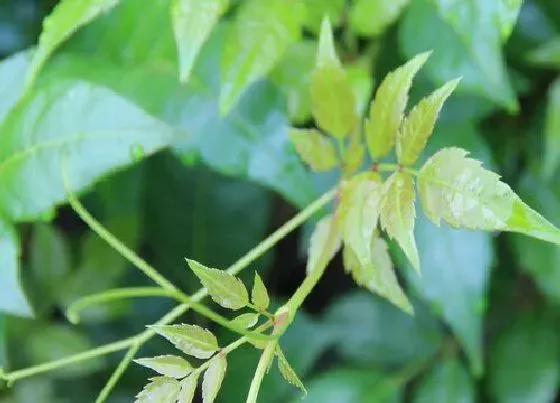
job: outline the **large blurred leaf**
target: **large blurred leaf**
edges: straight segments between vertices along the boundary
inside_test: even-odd
[[[21,52],[10,57],[0,63],[0,122],[3,120],[16,103],[21,95],[25,78],[25,71],[29,64],[30,55],[26,52]]]
[[[560,369],[558,365],[559,347],[557,325],[541,313],[532,312],[521,316],[513,326],[499,335],[490,355],[490,370],[489,377],[492,396],[498,402],[520,402],[544,403],[553,401],[557,393],[558,382],[560,381]]]
[[[31,316],[32,312],[31,308],[25,296],[20,279],[19,267],[20,263],[20,246],[18,237],[14,228],[7,223],[0,220],[0,311],[22,316]]]
[[[415,392],[414,397],[414,403],[421,403],[448,402],[459,403],[475,403],[475,385],[469,374],[463,366],[461,362],[455,357],[444,357],[444,359],[432,368],[432,370],[422,379]]]
[[[500,18],[503,14],[497,12],[495,2],[483,0],[453,0],[449,1],[437,0],[414,0],[408,8],[400,29],[400,41],[408,57],[430,49],[435,50],[425,70],[438,85],[462,75],[461,90],[483,95],[511,111],[517,111],[518,104],[508,78],[501,52],[502,35]],[[510,27],[507,23],[504,27]]]
[[[396,307],[381,299],[364,292],[355,292],[344,297],[331,305],[323,320],[324,330],[333,338],[336,348],[343,357],[351,362],[362,364],[373,364],[383,366],[396,366],[415,361],[420,361],[428,357],[437,350],[441,341],[441,333],[438,324],[422,305],[416,304],[414,308],[415,315],[411,316],[401,311]]]
[[[405,6],[409,3],[410,0],[395,0],[391,1],[379,0],[356,0],[353,5],[350,11],[350,26],[357,34],[376,36],[382,34],[391,24],[397,20]]]
[[[321,23],[324,17],[327,16],[334,27],[339,26],[343,19],[346,4],[346,0],[306,0],[305,26],[317,35],[320,31]]]
[[[545,175],[550,178],[554,173],[560,163],[560,79],[558,79],[549,87],[546,122],[545,137],[544,153],[543,170]]]
[[[531,51],[528,55],[528,59],[533,63],[544,66],[556,68],[560,67],[560,38],[554,38],[554,39]]]

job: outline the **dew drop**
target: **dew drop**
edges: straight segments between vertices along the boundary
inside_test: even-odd
[[[134,144],[130,146],[130,156],[133,162],[140,162],[145,156],[145,152],[143,146],[139,144]]]

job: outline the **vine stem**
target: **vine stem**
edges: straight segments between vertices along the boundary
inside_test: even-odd
[[[274,359],[274,353],[278,342],[275,340],[267,343],[266,347],[261,355],[256,371],[251,383],[246,402],[249,403],[256,403],[258,396],[261,384],[268,369],[272,360]]]
[[[118,381],[138,351],[141,346],[141,343],[137,342],[130,346],[127,352],[101,391],[96,400],[95,403],[101,403],[106,401],[114,387],[115,387]]]

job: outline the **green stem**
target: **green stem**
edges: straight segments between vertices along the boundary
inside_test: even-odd
[[[112,390],[116,385],[118,381],[140,348],[141,344],[137,342],[131,346],[113,373],[96,399],[95,403],[104,403],[107,399],[109,395]]]
[[[277,340],[269,342],[261,355],[255,374],[252,380],[246,402],[249,403],[256,403],[261,384],[268,369],[272,360],[274,359],[274,354],[277,344]]]
[[[80,299],[71,304],[67,311],[67,316],[70,322],[74,324],[79,323],[80,312],[88,307],[102,303],[105,303],[121,299],[156,296],[161,297],[176,297],[173,292],[157,287],[138,287],[134,288],[120,288],[107,291],[100,293],[87,296]]]

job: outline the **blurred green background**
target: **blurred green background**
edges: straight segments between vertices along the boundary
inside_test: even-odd
[[[307,8],[301,40],[290,45],[270,72],[249,86],[226,118],[219,115],[220,57],[241,1],[235,1],[203,48],[189,83],[180,84],[167,0],[126,0],[77,33],[47,64],[38,81],[42,93],[28,103],[24,116],[9,116],[0,128],[0,174],[13,140],[32,141],[39,129],[49,133],[123,119],[123,127],[149,117],[176,133],[173,143],[151,156],[133,147],[126,168],[108,170],[83,195],[84,203],[103,223],[185,291],[194,292],[200,285],[184,264],[185,255],[214,267],[227,267],[337,180],[330,174],[311,174],[298,159],[285,132],[290,124],[312,126],[307,88],[321,17],[327,12],[333,23],[339,51],[363,111],[373,90],[387,72],[422,50],[433,49],[434,53],[414,84],[412,103],[452,77],[464,76],[457,93],[447,102],[425,157],[443,146],[462,146],[501,175],[529,205],[560,226],[560,80],[560,2],[556,0],[525,0],[512,34],[517,0],[303,0]],[[413,318],[358,287],[344,273],[338,256],[280,344],[309,390],[306,402],[337,403],[388,402],[556,402],[560,378],[560,248],[527,237],[438,228],[421,216],[415,225],[423,275],[419,278],[406,264],[396,265],[417,312]],[[148,281],[92,233],[66,205],[41,204],[41,198],[52,190],[49,183],[25,172],[15,180],[0,179],[0,193],[8,194],[23,182],[28,189],[0,200],[0,216],[17,222],[17,235],[0,239],[0,365],[8,371],[56,359],[138,333],[173,307],[169,300],[148,298],[89,308],[80,325],[69,324],[64,309],[78,297],[117,287],[151,285]],[[18,96],[29,57],[26,51],[36,43],[43,19],[57,2],[44,0],[0,0],[0,121]],[[93,402],[123,354],[118,353],[0,387],[0,403]],[[258,269],[278,304],[291,295],[303,279],[311,222],[287,238],[252,267]],[[259,352],[242,348],[232,354],[219,402],[244,402]],[[129,403],[152,374],[133,363],[108,401]],[[263,385],[261,402],[298,402],[301,395],[272,370]],[[156,338],[144,346],[139,356],[160,355],[171,351],[169,345]],[[96,162],[107,150],[104,145],[85,145],[82,154]],[[7,238],[21,245],[21,286],[13,283],[17,253]],[[36,197],[37,209],[21,208],[24,191]],[[191,312],[179,321],[213,326]],[[213,327],[224,344],[235,335]],[[38,115],[52,113],[49,119],[34,127]],[[61,93],[76,96],[59,107]],[[47,164],[43,169],[47,178],[58,173]],[[139,109],[128,110],[113,98],[135,105]],[[76,82],[88,83],[90,90],[82,93]],[[405,262],[397,248],[393,248],[396,262]],[[246,270],[242,278],[252,278],[253,270]],[[239,50],[240,61],[250,57]]]

